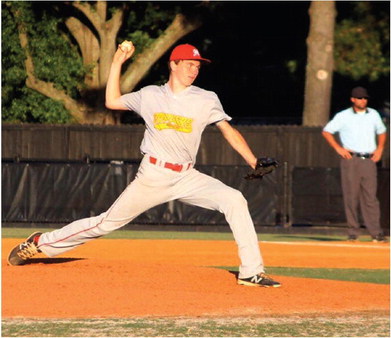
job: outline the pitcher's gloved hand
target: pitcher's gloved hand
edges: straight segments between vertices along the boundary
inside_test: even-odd
[[[271,173],[272,171],[276,169],[279,165],[278,161],[273,158],[265,157],[266,158],[261,158],[257,159],[257,161],[256,168],[247,174],[244,178],[248,180],[257,179],[262,179],[264,175]]]

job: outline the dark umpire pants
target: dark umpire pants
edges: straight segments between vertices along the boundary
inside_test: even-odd
[[[358,208],[360,206],[362,218],[367,229],[370,235],[374,237],[382,233],[380,222],[380,209],[379,202],[376,195],[377,191],[377,170],[376,163],[368,158],[353,157],[352,159],[341,159],[341,179],[344,203],[345,212],[348,225],[348,235],[360,236],[360,228]]]

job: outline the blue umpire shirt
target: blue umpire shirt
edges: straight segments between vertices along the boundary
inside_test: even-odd
[[[373,153],[377,147],[376,136],[386,132],[386,128],[377,111],[368,107],[365,113],[356,113],[351,107],[336,114],[333,119],[329,121],[327,125],[322,130],[332,134],[339,133],[339,137],[343,147],[353,152],[366,153]]]

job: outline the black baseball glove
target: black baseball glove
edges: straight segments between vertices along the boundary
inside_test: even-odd
[[[279,165],[278,161],[273,158],[265,157],[267,158],[261,158],[257,159],[257,161],[256,168],[247,174],[244,178],[248,180],[257,179],[262,179],[264,175],[271,173],[272,171],[276,169]]]

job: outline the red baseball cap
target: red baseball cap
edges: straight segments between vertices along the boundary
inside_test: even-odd
[[[211,60],[203,58],[201,56],[197,48],[189,44],[183,44],[176,46],[171,53],[169,61],[182,60],[196,60],[203,61],[209,63],[211,62]]]

